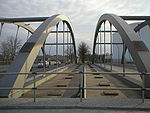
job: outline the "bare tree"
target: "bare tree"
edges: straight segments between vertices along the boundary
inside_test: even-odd
[[[0,46],[1,50],[4,60],[6,60],[7,63],[15,59],[13,58],[15,57],[17,52],[18,52],[21,47],[21,39],[15,38],[12,36],[9,37],[5,40],[7,41],[1,42],[1,48]]]
[[[78,47],[78,55],[82,63],[86,62],[84,61],[87,60],[90,53],[89,47],[85,42],[81,42]]]
[[[68,61],[66,62],[73,62],[74,56],[74,48],[72,46],[68,46],[68,48],[66,48],[65,53],[67,57],[67,59]]]

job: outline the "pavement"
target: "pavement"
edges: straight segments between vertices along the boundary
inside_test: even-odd
[[[130,75],[127,74],[123,77],[126,79],[133,82],[134,83],[140,86],[142,86],[142,80],[140,76],[141,75]],[[113,65],[113,66],[112,70],[116,72],[123,72],[123,69],[121,65],[119,66],[120,65],[116,66],[118,65]],[[131,67],[127,66],[125,68],[125,72],[138,72],[136,68],[132,66],[133,67],[129,66]],[[105,69],[110,70],[110,65],[106,64],[105,66]],[[104,67],[103,65],[99,64],[101,67]],[[122,76],[122,75],[121,74],[121,76]]]
[[[114,84],[113,83],[114,82],[118,84],[123,84],[118,82],[120,81],[114,79],[113,78],[113,82],[111,81],[112,79],[110,79],[110,76],[105,77],[107,76],[106,75],[100,74],[86,74],[86,86],[89,87],[94,87],[109,88],[115,88],[119,87]],[[106,99],[111,98],[126,98],[128,97],[121,92],[123,91],[118,90],[87,90],[86,93],[87,98],[108,98]],[[95,66],[92,68],[91,68],[87,66],[85,66],[86,72],[98,72],[98,69],[101,73],[102,72],[104,71],[100,70],[96,67]],[[110,92],[114,92],[118,94],[116,95],[104,95],[104,93],[105,91]],[[100,78],[94,78],[96,77],[102,77]],[[101,86],[98,84],[102,84]],[[106,86],[107,85],[109,86]]]
[[[33,99],[29,98],[23,98],[13,99],[1,98],[0,101],[0,113],[42,113],[130,113],[128,112],[135,113],[149,113],[150,111],[150,100],[147,99],[146,98],[144,103],[143,104],[141,99],[98,99],[94,98],[90,99],[83,99],[81,103],[79,98],[40,98],[36,99],[36,102],[33,102]]]
[[[79,85],[80,76],[78,76],[67,74],[56,74],[54,75],[53,73],[54,76],[48,80],[44,80],[46,81],[37,86],[39,88],[43,88],[58,87],[58,86],[61,87],[69,87],[67,86],[74,87],[78,87]],[[36,90],[36,97],[39,98],[56,98],[67,97],[65,98],[70,97],[74,97],[74,95],[78,94],[78,90]],[[78,66],[76,65],[70,65],[69,67],[65,68],[63,69],[65,70],[59,70],[62,71],[66,72],[71,72]],[[22,98],[32,98],[33,96],[33,90],[26,92],[25,94],[20,97]],[[70,77],[72,78],[70,79],[65,79],[69,77]],[[52,76],[51,74],[50,76]],[[36,83],[37,85],[37,82]]]

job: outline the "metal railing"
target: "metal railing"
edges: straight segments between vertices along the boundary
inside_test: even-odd
[[[150,75],[150,73],[140,72],[142,73],[138,72],[84,72],[84,68],[83,67],[83,71],[77,72],[36,72],[20,73],[13,72],[11,73],[12,72],[6,73],[0,73],[0,77],[2,75],[8,75],[12,76],[17,74],[21,75],[28,74],[33,76],[33,87],[31,88],[20,88],[4,87],[0,87],[0,90],[33,90],[33,94],[34,102],[36,102],[36,90],[70,90],[79,89],[80,93],[80,99],[81,103],[83,98],[84,98],[84,90],[127,90],[138,91],[142,91],[142,101],[144,104],[145,95],[145,91],[150,91],[150,88],[146,88],[145,86],[145,82],[144,80],[145,76]],[[84,83],[85,78],[83,77],[86,77],[85,74],[98,74],[109,75],[116,76],[116,74],[120,74],[125,75],[123,74],[133,75],[131,76],[136,75],[141,75],[143,80],[142,82],[143,84],[141,88],[125,88],[119,87],[121,88],[117,87],[118,88],[114,87],[108,87],[110,88],[102,87],[104,88],[100,87],[83,87],[85,86]],[[44,75],[54,74],[79,74],[81,78],[80,85],[80,87],[48,87],[40,88],[36,87],[36,76],[40,74],[46,74]]]

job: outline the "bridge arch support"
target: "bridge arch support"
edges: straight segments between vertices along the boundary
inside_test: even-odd
[[[123,42],[128,49],[138,70],[140,72],[150,72],[150,62],[149,57],[150,59],[150,53],[148,49],[144,43],[139,37],[138,35],[131,26],[126,23],[122,18],[116,15],[112,14],[105,14],[101,16],[97,24],[95,33],[94,37],[93,52],[93,56],[95,53],[96,45],[96,41],[98,36],[99,30],[103,22],[108,21],[115,27],[120,35]],[[149,74],[148,76],[145,76],[145,87],[149,88],[150,86],[150,82],[149,84],[150,78]],[[146,95],[149,99],[150,95],[150,92],[148,91],[146,91]]]
[[[26,72],[30,72],[30,70],[37,56],[45,41],[50,32],[54,29],[57,24],[62,21],[65,22],[70,31],[70,34],[72,38],[73,48],[74,48],[75,62],[76,60],[76,51],[74,35],[72,26],[70,21],[69,18],[64,15],[55,15],[50,17],[45,19],[45,20],[33,33],[27,41],[23,46],[20,51],[18,55],[16,57],[14,61],[7,70],[8,74],[10,72],[22,73]],[[27,78],[27,75],[23,75],[17,74],[19,75],[12,75],[14,76],[7,75],[3,76],[0,83],[0,87],[20,88],[23,88],[24,83],[24,79]],[[0,92],[0,96],[3,97],[11,97],[16,98],[20,96],[21,96],[22,92],[19,92],[18,94],[17,90],[13,90],[9,89],[11,90],[1,90]],[[32,20],[30,17],[30,21]],[[17,21],[18,22],[19,22],[18,18]],[[10,21],[12,22],[11,18]],[[8,20],[9,22],[9,19]]]

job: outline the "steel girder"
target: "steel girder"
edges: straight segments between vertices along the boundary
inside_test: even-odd
[[[105,14],[101,16],[97,24],[97,25],[94,38],[93,51],[93,55],[95,54],[96,40],[98,35],[99,29],[101,26],[101,24],[107,20],[108,21],[116,28],[121,37],[121,38],[125,45],[128,49],[138,70],[140,72],[150,72],[150,62],[149,57],[150,59],[150,53],[148,49],[144,43],[139,37],[130,25],[129,25],[120,17],[116,15],[112,14]],[[150,76],[148,75],[146,76],[145,77],[145,87],[150,87]],[[146,91],[146,95],[149,99],[150,97],[150,92],[148,91]]]
[[[70,31],[74,48],[75,60],[76,62],[76,50],[74,36],[72,26],[70,22],[69,18],[63,15],[55,15],[48,18],[35,30],[28,40],[23,46],[14,61],[7,70],[7,72],[29,72],[38,54],[46,39],[48,35],[60,21],[62,21],[66,23]],[[24,83],[26,78],[27,78],[27,75],[15,75],[9,76],[11,75],[6,75],[1,79],[0,86],[1,87],[19,88],[23,88]],[[0,90],[0,97],[8,97],[16,98],[20,96],[21,96],[22,92],[23,91],[11,90]],[[19,22],[19,21],[20,20],[16,21]],[[32,20],[31,18],[30,20]]]

